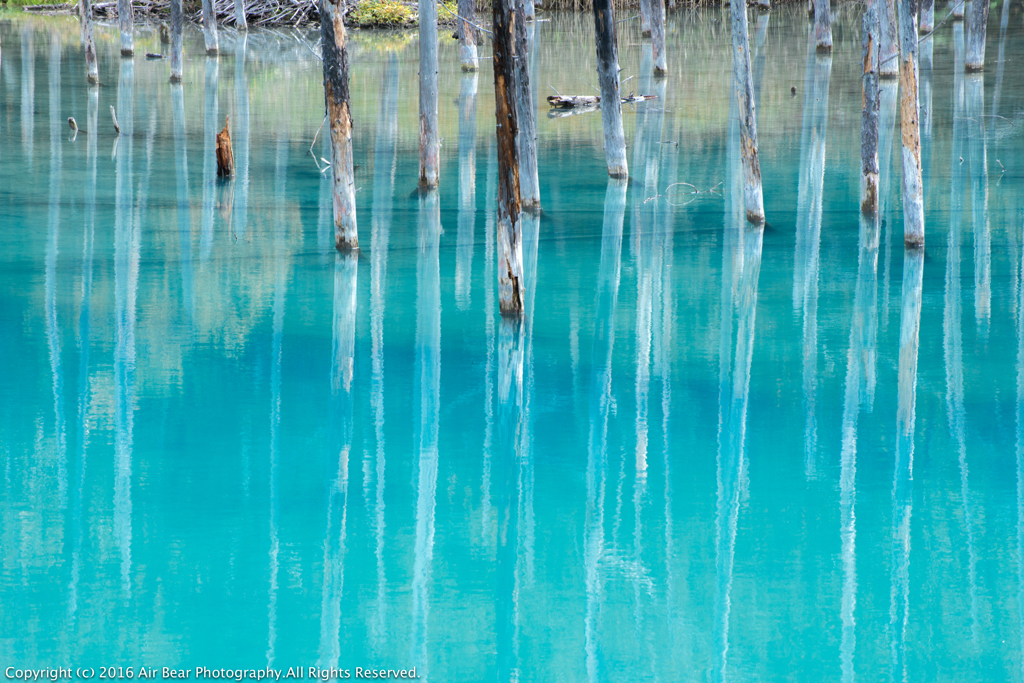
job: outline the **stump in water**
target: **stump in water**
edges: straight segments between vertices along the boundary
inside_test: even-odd
[[[512,100],[515,83],[514,21],[513,0],[494,0],[492,10],[493,50],[498,161],[497,230],[499,309],[501,314],[507,316],[521,316],[523,312],[522,259],[518,152],[516,140],[518,125],[516,106]]]
[[[117,7],[121,46],[120,51],[122,56],[132,56],[134,51],[133,48],[133,36],[134,20],[132,4],[131,0],[117,0]]]
[[[663,0],[654,0],[651,10],[651,28],[653,59],[653,76],[664,76],[668,74],[665,41],[665,8]]]
[[[91,85],[98,85],[98,68],[94,38],[92,10],[91,0],[82,0],[81,9],[82,12],[81,17],[83,33],[83,40],[87,73],[87,82]]]
[[[515,0],[515,49],[514,70],[515,76],[514,97],[517,111],[520,195],[521,208],[530,211],[540,210],[540,196],[536,140],[537,138],[535,113],[536,109],[531,88],[528,59],[529,49],[527,37],[524,0]]]
[[[921,5],[919,30],[922,35],[930,33],[934,30],[934,0],[923,0]]]
[[[475,22],[475,0],[459,0],[458,5],[459,16],[457,20],[461,67],[463,71],[474,72],[480,67],[477,52],[477,38],[476,31],[471,22]]]
[[[878,145],[880,100],[878,83],[879,37],[878,3],[885,0],[867,0],[866,10],[862,20],[862,55],[863,77],[862,94],[861,170],[860,200],[862,213],[873,214],[878,211],[878,192],[879,172]]]
[[[346,33],[343,21],[343,0],[321,0],[320,5],[324,84],[331,143],[332,196],[335,233],[335,245],[338,250],[359,249],[356,215],[351,133],[352,129],[349,84],[349,65],[346,42]]]
[[[651,37],[652,32],[651,29],[652,0],[640,0],[639,4],[641,25],[641,37]]]
[[[969,17],[967,22],[965,64],[965,72],[978,72],[983,70],[984,63],[986,28],[989,10],[988,2],[981,0],[973,0]]]
[[[217,173],[218,177],[224,178],[231,177],[234,172],[233,154],[229,126],[229,117],[226,117],[224,128],[216,135],[216,147]]]
[[[833,46],[831,26],[830,5],[830,0],[814,0],[815,4],[814,23],[814,32],[817,52],[822,53],[831,53]]]
[[[878,0],[880,4],[878,8],[880,24],[879,74],[881,78],[895,78],[899,77],[898,45],[899,41],[896,17],[896,0]]]
[[[419,114],[420,160],[419,185],[422,189],[437,187],[439,183],[439,154],[438,103],[437,0],[419,0]]]
[[[243,31],[248,31],[244,0],[234,0],[233,5],[234,5],[235,25],[236,30]]]
[[[733,2],[731,6],[733,55],[733,80],[740,127],[741,153],[744,174],[744,199],[747,220],[756,224],[764,222],[763,196],[758,154],[757,132],[751,64],[750,59],[746,7],[745,3]]]
[[[203,0],[202,5],[202,9],[204,36],[205,46],[207,55],[217,55],[219,52],[219,46],[217,30],[216,15],[214,4],[214,0]]]
[[[593,0],[593,8],[595,23],[595,36],[597,52],[598,73],[601,95],[605,102],[619,103],[619,76],[614,11],[610,0]],[[625,151],[625,142],[620,105],[602,107],[602,116],[604,140],[607,168],[609,176],[617,178],[628,178],[628,170]]]
[[[923,187],[922,178],[917,65],[917,20],[913,0],[900,0],[899,11],[900,59],[900,128],[902,144],[904,228],[904,240],[907,247],[924,247]]]
[[[183,37],[183,32],[184,16],[182,4],[183,0],[170,0],[170,13],[172,40],[170,70],[170,81],[173,83],[180,83],[182,79]]]
[[[159,26],[159,30],[160,42],[163,44],[170,44],[171,40],[169,25],[165,22],[161,22]]]

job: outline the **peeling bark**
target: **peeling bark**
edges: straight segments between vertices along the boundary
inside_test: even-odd
[[[899,36],[896,15],[896,0],[878,0],[879,4],[880,33],[879,74],[881,78],[897,78],[899,74],[899,62],[898,58],[899,50]]]
[[[343,7],[342,0],[321,0],[320,8],[325,97],[330,129],[331,149],[332,198],[335,233],[335,245],[338,250],[359,249],[356,215],[352,150],[352,120],[350,108],[349,69],[345,30],[342,13]]]
[[[879,161],[878,150],[880,100],[878,84],[878,36],[879,32],[878,9],[879,0],[868,0],[866,10],[862,22],[862,64],[863,70],[862,83],[861,176],[860,193],[861,211],[866,214],[875,214],[878,208]]]
[[[438,187],[439,182],[439,156],[438,105],[437,0],[419,0],[419,126],[420,156],[419,187],[424,188]]]
[[[606,102],[619,102],[619,76],[614,11],[610,0],[593,0],[598,69],[601,98]],[[609,177],[624,178],[629,177],[625,151],[625,141],[621,113],[621,104],[614,106],[601,107],[606,160]]]
[[[731,4],[733,56],[733,81],[740,127],[741,155],[744,172],[744,200],[747,219],[754,224],[764,222],[763,196],[758,154],[756,117],[747,25],[746,7],[744,3],[735,2]]]
[[[923,187],[922,182],[918,89],[917,55],[916,4],[915,0],[900,0],[900,123],[903,157],[904,240],[908,247],[924,247]]]

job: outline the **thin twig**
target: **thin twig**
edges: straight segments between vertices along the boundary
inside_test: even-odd
[[[313,158],[318,170],[321,170],[316,156],[313,151],[314,146],[317,138],[324,124],[327,120],[327,115],[325,115],[320,125],[315,134],[310,146],[309,151],[310,154]]]

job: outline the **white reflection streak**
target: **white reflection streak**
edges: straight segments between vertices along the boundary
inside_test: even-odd
[[[527,583],[533,581],[535,536],[534,491],[534,461],[533,452],[535,379],[534,372],[533,341],[532,337],[536,295],[538,290],[537,269],[539,246],[540,216],[534,212],[523,212],[520,217],[522,229],[525,302],[523,354],[524,360],[523,398],[522,402],[521,431],[518,480],[519,492],[519,542],[525,552],[521,559],[525,564],[525,579]],[[521,570],[517,575],[517,579],[524,576]]]
[[[912,510],[916,388],[924,254],[922,249],[909,249],[905,251],[901,309],[896,450],[892,497],[893,503],[890,615],[889,627],[892,681],[907,681],[905,652],[906,634],[909,612],[909,587],[910,531]]]
[[[1017,314],[1016,318],[1018,351],[1017,364],[1016,429],[1017,517],[1017,567],[1018,589],[1018,620],[1020,647],[1018,654],[1021,658],[1021,674],[1024,679],[1024,281],[1024,251],[1022,253],[1021,261],[1018,265],[1017,276]]]
[[[215,57],[207,57],[206,62],[204,106],[203,188],[200,248],[200,259],[205,262],[209,257],[213,240],[214,202],[217,173],[215,162],[216,136],[218,132],[218,101],[219,59]]]
[[[35,119],[34,102],[34,90],[35,56],[33,40],[34,35],[31,27],[26,25],[21,28],[21,64],[22,68],[21,89],[21,125],[23,158],[29,172],[31,172],[35,160],[34,147],[34,123]],[[56,125],[53,120],[50,125]]]
[[[249,175],[250,136],[249,95],[245,64],[247,52],[248,32],[239,32],[235,48],[235,109],[236,109],[233,138],[238,140],[238,149],[236,169],[236,181],[239,192],[239,201],[234,207],[234,219],[235,233],[244,238],[247,228],[247,204],[250,180]]]
[[[981,337],[987,339],[991,315],[991,237],[988,216],[988,185],[986,131],[983,99],[984,77],[979,72],[964,75],[966,110],[966,119],[968,123],[968,140],[971,180],[972,223],[974,234],[974,298],[976,323]]]
[[[183,304],[190,321],[194,324],[195,310],[194,282],[192,260],[190,205],[188,183],[187,138],[183,92],[183,86],[179,83],[171,85],[171,92],[174,127],[175,169],[177,188],[177,214],[181,265],[182,293]]]
[[[118,146],[115,195],[115,308],[116,342],[114,357],[115,411],[114,417],[115,435],[114,530],[120,552],[122,589],[127,596],[130,591],[132,524],[132,501],[131,497],[135,384],[135,321],[139,255],[139,240],[133,218],[134,199],[132,195],[134,110],[134,65],[132,60],[121,60],[118,88],[118,114],[124,140]]]
[[[600,566],[604,552],[604,502],[607,479],[607,434],[612,382],[612,355],[615,333],[615,318],[620,275],[621,248],[627,181],[619,179],[609,179],[605,199],[600,266],[598,276],[589,406],[590,424],[588,441],[587,490],[584,548],[586,599],[585,628],[585,648],[588,680],[593,682],[602,678],[600,656],[600,617],[603,588]]]
[[[891,249],[893,232],[897,231],[897,238],[901,241],[902,222],[898,215],[899,202],[891,202],[893,192],[891,179],[896,178],[896,193],[899,194],[899,173],[893,173],[894,159],[893,149],[895,136],[898,87],[897,81],[886,78],[879,78],[879,100],[880,104],[879,123],[879,215],[886,225],[885,234],[885,248],[883,264],[883,286],[880,306],[883,326],[887,325],[889,312],[889,297],[891,274]]]
[[[441,313],[440,298],[439,247],[441,231],[439,197],[436,190],[427,190],[420,195],[420,215],[418,237],[417,290],[416,367],[418,379],[416,394],[418,408],[417,443],[418,449],[417,472],[416,530],[412,587],[412,659],[423,680],[427,679],[429,592],[434,542],[436,489],[438,470],[438,438],[439,424]]]
[[[384,643],[386,614],[386,579],[384,559],[385,505],[384,501],[385,479],[384,347],[383,325],[389,237],[394,193],[394,177],[397,164],[397,128],[398,62],[396,53],[392,52],[388,56],[388,61],[381,90],[381,105],[379,109],[374,157],[374,182],[373,211],[371,219],[371,359],[371,399],[374,415],[376,454],[376,489],[374,518],[376,541],[375,552],[377,572],[377,601],[373,635],[379,647]]]
[[[455,296],[457,307],[461,310],[467,310],[471,304],[472,278],[472,264],[476,215],[475,197],[476,163],[477,71],[461,76],[459,103],[459,201],[455,280]]]
[[[486,544],[491,531],[492,508],[491,499],[491,453],[493,446],[494,412],[494,385],[496,341],[495,336],[494,302],[495,258],[495,224],[494,226],[497,168],[496,144],[493,138],[489,149],[485,209],[485,268],[484,281],[485,301],[484,305],[485,317],[485,332],[487,339],[487,359],[484,373],[485,377],[485,409],[486,421],[483,447],[481,525],[482,540]]]

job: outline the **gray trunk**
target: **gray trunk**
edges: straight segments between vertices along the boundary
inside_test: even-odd
[[[437,0],[419,0],[419,143],[420,154],[419,187],[424,188],[438,187],[439,182],[438,84],[438,67]]]
[[[233,0],[235,28],[240,31],[247,31],[248,27],[245,9],[245,0]]]
[[[182,78],[183,44],[183,35],[184,17],[182,0],[170,0],[170,14],[172,38],[171,48],[170,71],[170,82],[177,83],[181,82]]]
[[[964,7],[967,0],[952,0],[952,13],[954,20],[962,20],[964,17]]]
[[[515,53],[514,66],[515,84],[513,96],[515,101],[518,126],[517,142],[519,155],[520,203],[522,210],[535,211],[540,209],[540,198],[537,153],[536,108],[531,87],[528,56],[529,48],[523,0],[515,0]]]
[[[832,46],[831,15],[830,4],[830,0],[814,0],[815,5],[814,24],[814,30],[816,45],[817,52],[832,52]]]
[[[879,73],[881,78],[897,78],[899,74],[899,34],[896,16],[896,0],[877,0],[879,4],[878,8],[881,27],[880,33],[881,39],[881,47],[879,55]]]
[[[601,108],[603,125],[604,145],[608,174],[614,178],[628,178],[628,169],[625,150],[625,141],[622,120],[619,87],[619,74],[614,13],[610,0],[593,0],[599,81],[601,98],[606,105]]]
[[[651,24],[652,2],[658,0],[639,0],[639,5],[641,24],[641,33],[642,37],[651,37]]]
[[[121,45],[120,50],[122,56],[132,56],[134,51],[133,44],[133,36],[134,22],[133,9],[131,0],[117,0],[118,21],[119,27]]]
[[[524,9],[526,20],[532,22],[535,18],[536,13],[535,4],[534,0],[524,0]]]
[[[921,34],[928,34],[934,30],[934,0],[923,0],[920,11],[920,23],[919,30]]]
[[[969,72],[983,71],[984,66],[986,31],[989,8],[989,4],[987,0],[972,0],[970,14],[968,18],[966,37],[965,70]]]
[[[356,213],[352,148],[352,119],[350,107],[349,78],[349,62],[347,50],[346,32],[343,22],[343,0],[321,0],[321,36],[325,95],[331,143],[332,198],[336,248],[342,250],[359,248]]]
[[[87,82],[91,85],[98,85],[98,68],[94,37],[94,33],[91,0],[81,0],[81,15],[83,39],[86,66],[87,68]]]
[[[668,74],[667,59],[665,45],[665,25],[666,21],[664,0],[651,0],[652,4],[651,11],[651,30],[653,54],[653,72],[655,76],[663,76]]]
[[[919,116],[917,54],[918,38],[914,0],[900,0],[900,129],[902,142],[903,178],[904,243],[911,247],[924,247],[924,235],[923,192]]]
[[[216,14],[214,6],[214,0],[202,0],[202,11],[204,35],[205,47],[207,55],[215,55],[219,53],[219,47],[217,31]]]
[[[743,192],[747,219],[754,223],[764,222],[764,215],[761,178],[757,147],[757,128],[747,23],[746,7],[744,3],[735,2],[731,4],[733,57],[733,82],[739,118],[741,153],[744,172]]]
[[[472,23],[476,23],[475,10],[475,0],[459,0],[458,5],[459,18],[457,20],[461,67],[463,71],[477,71],[479,67],[476,42],[477,38],[476,31]]]
[[[878,4],[883,0],[868,0],[866,10],[862,20],[862,65],[863,69],[862,86],[861,169],[860,197],[861,211],[866,214],[874,214],[878,209],[879,158],[878,153],[879,121],[880,103],[878,81],[879,38]]]

